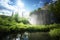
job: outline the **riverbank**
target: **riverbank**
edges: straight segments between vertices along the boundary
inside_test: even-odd
[[[56,29],[60,30],[60,24],[56,24],[44,25],[30,25],[20,24],[16,24],[14,25],[8,26],[4,25],[0,25],[0,32],[1,32],[5,33],[3,32],[8,33],[18,33],[31,32],[50,32],[51,30],[55,30]],[[59,30],[59,32],[60,32],[60,31]]]
[[[44,25],[30,25],[20,24],[16,24],[14,25],[8,26],[4,25],[0,25],[0,32],[3,32],[1,31],[6,32],[13,32],[11,31],[18,32],[22,32],[20,31],[24,32],[26,31],[29,32],[38,32],[36,31],[41,32],[47,32],[53,29],[60,29],[60,24],[56,24]]]
[[[26,24],[28,25],[22,24],[16,24],[8,26],[4,25],[0,25],[0,34],[2,38],[5,34],[5,36],[12,34],[17,34],[15,35],[20,34],[22,35],[26,32],[28,32],[30,36],[31,35],[34,37],[32,34],[33,32],[36,36],[36,34],[34,33],[39,32],[39,36],[41,31],[42,32],[41,35],[43,33],[44,34],[48,33],[49,37],[53,38],[52,39],[56,38],[54,39],[60,39],[60,24],[56,24],[44,25],[30,25]],[[31,38],[31,36],[28,37]],[[37,37],[37,39],[38,39],[38,38]]]

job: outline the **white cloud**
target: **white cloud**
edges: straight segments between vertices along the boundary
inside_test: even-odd
[[[23,0],[16,0],[16,4],[14,5],[9,5],[8,2],[13,3],[9,0],[0,0],[0,5],[4,6],[6,8],[14,11],[19,13],[20,17],[21,16],[23,11],[24,12],[26,13],[23,15],[28,15],[28,10],[27,13],[23,2],[21,1]],[[6,11],[6,10],[5,9],[5,11]]]
[[[16,8],[15,7],[8,4],[9,0],[1,0],[0,3],[0,4],[6,8],[11,10],[15,10]]]
[[[44,2],[40,1],[38,3],[33,5],[34,7],[38,6]]]
[[[7,10],[5,11],[5,10],[0,10],[0,15],[7,15],[7,16],[11,16],[12,13]],[[4,13],[3,12],[4,12]],[[2,14],[3,13],[3,14]]]
[[[16,5],[21,8],[24,8],[24,4],[21,0],[17,0],[17,4]]]

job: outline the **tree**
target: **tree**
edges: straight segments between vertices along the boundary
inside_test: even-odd
[[[58,1],[53,2],[55,1],[51,2],[50,7],[50,11],[53,12],[55,18],[55,22],[58,23],[60,23],[60,0],[56,0]]]
[[[17,22],[19,22],[19,17],[17,12],[14,16],[13,14],[13,19]]]
[[[29,22],[26,18],[22,17],[19,17],[18,13],[17,15],[16,13],[13,17],[14,20],[18,23],[29,24]]]

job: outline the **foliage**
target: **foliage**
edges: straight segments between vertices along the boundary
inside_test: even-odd
[[[21,18],[20,16],[19,22],[25,24],[29,24],[29,21],[25,18]]]
[[[54,16],[56,21],[54,22],[59,23],[60,23],[60,0],[55,1],[57,2],[51,2],[50,7],[49,6],[50,11],[54,13]]]
[[[2,31],[4,32],[4,31],[11,31],[11,30],[15,30],[16,31],[16,30],[21,30],[19,29],[19,25],[17,26],[17,24],[21,24],[22,25],[22,24],[28,24],[28,22],[27,19],[24,18],[20,18],[20,20],[18,19],[18,17],[15,16],[15,17],[14,16],[4,16],[4,15],[0,15],[0,30],[2,32]],[[21,24],[21,23],[23,23]],[[17,20],[16,20],[17,19]]]
[[[52,29],[56,28],[60,28],[60,24],[56,24],[46,25],[32,25],[20,23],[16,23],[15,21],[11,22],[13,21],[4,23],[2,22],[0,25],[0,31],[1,31],[5,32],[3,30],[10,32],[14,31],[17,32],[21,31],[24,32],[24,31],[33,32],[39,31],[42,32],[40,31],[46,32]],[[2,25],[2,23],[3,23],[3,24]],[[8,26],[8,24],[9,24],[9,25]]]
[[[51,31],[49,33],[52,37],[55,36],[53,37],[60,36],[60,28],[58,29],[49,30]]]
[[[18,14],[14,14],[16,15],[13,15],[13,21],[14,19],[17,23],[21,23],[21,22],[25,24],[29,24],[29,22],[26,18],[22,17],[18,17],[20,16]]]
[[[22,22],[19,23],[14,20],[15,19],[9,20],[11,19],[8,19],[12,17],[4,18],[4,20],[1,16],[0,19],[0,32],[5,33],[20,33],[24,32],[22,33],[27,32],[49,32],[49,33],[52,37],[56,37],[56,36],[60,37],[59,34],[60,36],[60,24],[56,24],[44,25],[35,25],[25,24]],[[23,19],[22,19],[20,20],[25,20]]]
[[[60,28],[56,29],[56,28],[52,30],[50,30],[49,35],[50,35],[52,40],[59,40],[60,38]]]

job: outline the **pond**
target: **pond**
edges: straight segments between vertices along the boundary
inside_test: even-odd
[[[48,32],[34,32],[28,33],[30,32],[26,32],[22,34],[16,33],[18,34],[13,33],[15,34],[1,34],[0,32],[0,40],[51,40],[51,38]]]

